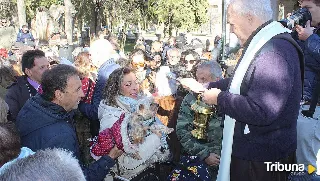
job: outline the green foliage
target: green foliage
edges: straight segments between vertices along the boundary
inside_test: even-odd
[[[105,0],[104,4],[106,13],[114,22],[119,23],[124,23],[124,22],[128,24],[134,23],[134,24],[138,23],[141,18],[141,11],[140,11],[143,5],[137,0]]]
[[[29,21],[35,17],[37,8],[42,7],[48,8],[53,4],[63,4],[63,0],[24,0],[25,2],[26,9],[27,21]],[[16,0],[12,0],[16,6],[17,1]]]
[[[16,3],[15,3],[10,0],[4,0],[0,1],[0,17],[11,17],[15,12],[17,8],[16,7]]]
[[[202,24],[208,22],[208,17],[207,13],[209,5],[207,0],[100,0],[100,4],[96,4],[94,0],[72,0],[72,2],[75,7],[77,12],[75,16],[78,24],[87,23],[92,23],[96,15],[97,6],[99,11],[98,15],[103,23],[108,17],[114,28],[119,24],[124,25],[143,23],[145,26],[146,22],[153,23],[164,23],[170,32],[173,28],[177,28],[191,31],[197,29]],[[35,16],[37,8],[42,7],[48,8],[53,4],[63,4],[64,0],[25,0],[27,17],[27,21],[30,21]],[[16,0],[9,0],[15,2],[14,4],[16,7]]]
[[[93,16],[94,16],[94,11],[96,4],[92,1],[94,0],[72,0],[72,4],[74,5],[77,12],[75,16],[79,21],[80,21],[84,20],[85,22],[86,23],[91,21]]]
[[[207,0],[150,0],[148,4],[152,6],[148,9],[152,12],[148,12],[156,17],[160,22],[164,22],[167,26],[171,26],[187,30],[193,30],[199,28],[200,25],[208,21],[207,11],[209,6]]]

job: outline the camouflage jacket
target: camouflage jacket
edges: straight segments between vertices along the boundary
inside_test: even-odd
[[[199,156],[202,161],[211,154],[209,153],[214,153],[220,156],[221,152],[222,135],[223,129],[221,126],[221,120],[214,115],[212,115],[207,129],[208,137],[206,141],[201,141],[197,139],[192,136],[191,132],[194,128],[193,129],[194,112],[191,108],[191,103],[197,100],[193,94],[189,93],[184,99],[181,105],[179,113],[177,122],[176,131],[178,138],[182,146],[182,153],[185,154],[195,156]]]

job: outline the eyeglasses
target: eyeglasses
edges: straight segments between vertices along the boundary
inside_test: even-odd
[[[132,62],[132,65],[135,67],[144,67],[145,65],[146,64],[142,62],[138,63]]]
[[[194,60],[185,60],[186,63],[190,64],[194,64],[198,61]]]

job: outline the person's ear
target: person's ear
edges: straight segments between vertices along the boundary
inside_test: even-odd
[[[33,76],[32,75],[32,71],[30,69],[26,68],[25,69],[25,74],[29,77]]]
[[[55,99],[59,102],[61,102],[63,98],[63,92],[60,90],[55,90]]]

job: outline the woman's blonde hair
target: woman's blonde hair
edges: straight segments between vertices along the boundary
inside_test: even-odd
[[[74,63],[75,66],[78,70],[80,74],[80,76],[81,78],[88,77],[90,78],[91,76],[91,62],[89,57],[89,53],[87,52],[82,52],[77,55],[79,56],[76,56]]]

